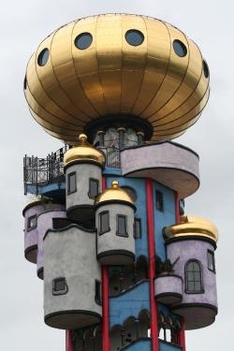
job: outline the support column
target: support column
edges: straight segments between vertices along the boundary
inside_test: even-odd
[[[73,348],[72,343],[72,339],[71,330],[66,330],[65,339],[65,344],[66,342],[65,349],[67,351],[74,351]]]
[[[179,343],[182,348],[183,351],[186,351],[186,347],[185,334],[185,327],[184,320],[182,317],[182,322],[181,329],[179,337]]]
[[[152,351],[159,351],[158,336],[158,326],[157,309],[157,305],[154,292],[154,281],[156,276],[155,257],[155,251],[154,220],[154,210],[153,191],[153,187],[152,180],[148,179],[146,181],[146,190],[147,212],[147,219],[148,241],[149,265],[149,275],[150,293],[151,327],[151,335]]]
[[[186,351],[185,333],[184,321],[183,317],[182,319],[181,330],[178,339],[179,344],[182,348],[182,351]],[[180,223],[180,206],[179,201],[178,192],[175,192],[175,220],[177,224]]]

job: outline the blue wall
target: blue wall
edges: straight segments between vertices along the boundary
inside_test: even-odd
[[[122,325],[126,319],[131,316],[138,317],[139,313],[143,310],[150,310],[149,301],[149,281],[144,281],[131,289],[120,295],[119,296],[110,298],[110,329],[115,325]]]
[[[154,195],[153,193],[154,203],[154,216],[155,232],[155,236],[156,254],[161,257],[161,259],[165,260],[165,250],[164,241],[162,233],[162,229],[166,226],[168,226],[174,224],[176,220],[175,209],[175,192],[172,190],[156,182],[154,182],[153,189]],[[164,211],[162,212],[156,209],[156,190],[160,191],[163,195]]]

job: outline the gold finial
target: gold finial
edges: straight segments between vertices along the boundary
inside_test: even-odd
[[[80,134],[78,138],[80,142],[80,143],[82,146],[87,144],[87,135],[82,133],[83,134]]]
[[[113,182],[112,180],[112,188],[114,189],[118,189],[119,188],[119,184],[118,181],[114,180]]]

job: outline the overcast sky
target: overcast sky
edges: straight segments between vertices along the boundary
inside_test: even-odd
[[[0,185],[2,200],[1,212],[0,255],[0,349],[6,351],[65,351],[64,342],[64,332],[46,326],[43,321],[43,283],[36,276],[35,266],[24,259],[23,250],[23,225],[22,210],[25,205],[25,199],[23,194],[22,159],[25,154],[43,157],[60,147],[61,143],[47,134],[34,121],[29,112],[23,93],[23,82],[26,64],[40,42],[49,34],[57,28],[71,20],[90,15],[112,12],[134,13],[148,15],[164,20],[178,27],[197,43],[209,65],[211,76],[211,94],[209,102],[200,119],[184,136],[175,140],[191,148],[200,155],[200,167],[201,185],[197,193],[186,201],[186,213],[206,217],[217,224],[220,234],[216,256],[219,311],[215,324],[202,330],[187,332],[187,351],[209,350],[220,351],[224,342],[227,349],[233,349],[234,295],[234,277],[233,273],[234,261],[233,249],[234,245],[234,210],[233,206],[234,192],[233,178],[234,172],[234,125],[232,107],[234,96],[233,44],[234,24],[233,18],[234,6],[231,0],[198,0],[194,1],[182,0],[138,0],[134,1],[118,0],[114,1],[94,0],[77,1],[71,0],[29,0],[13,1],[9,0],[0,3],[1,46],[0,55],[1,89],[0,93],[1,113],[0,143],[1,147]]]

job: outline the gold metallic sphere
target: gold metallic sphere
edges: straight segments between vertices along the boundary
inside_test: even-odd
[[[177,137],[184,133],[188,128],[196,122],[209,97],[209,69],[197,45],[178,29],[167,23],[157,19],[138,15],[120,14],[107,14],[84,18],[72,22],[60,28],[47,37],[39,46],[29,61],[27,68],[24,84],[25,95],[32,114],[36,121],[51,135],[72,144],[76,139],[78,134],[84,132],[87,126],[106,116],[112,117],[118,120],[118,116],[127,120],[130,116],[134,116],[152,127],[151,141],[161,141]]]
[[[64,165],[66,166],[74,162],[81,161],[91,161],[99,164],[103,166],[105,162],[105,157],[104,153],[100,150],[97,149],[88,143],[86,134],[80,134],[79,138],[79,145],[73,147],[67,151],[64,155]]]

